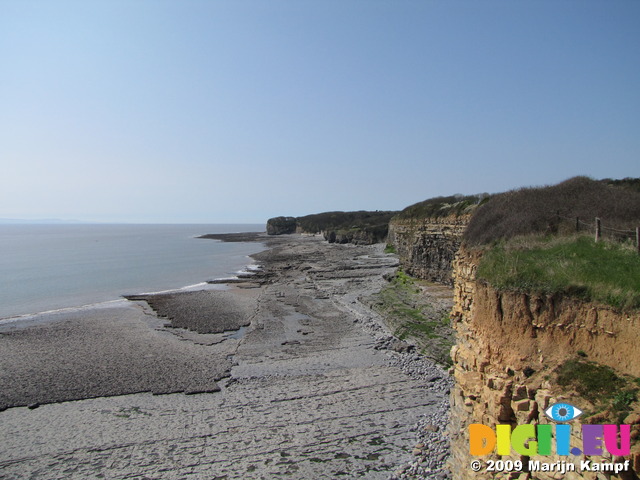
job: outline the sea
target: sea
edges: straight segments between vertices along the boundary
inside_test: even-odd
[[[250,255],[266,249],[263,244],[255,242],[224,242],[196,237],[204,234],[217,233],[258,232],[264,230],[264,225],[237,224],[185,225],[65,224],[2,224],[0,228],[0,322],[16,321],[38,313],[80,308],[122,302],[123,295],[209,288],[206,281],[224,278],[233,278],[239,273],[257,268]]]

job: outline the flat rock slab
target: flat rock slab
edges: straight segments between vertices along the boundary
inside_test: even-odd
[[[46,321],[27,328],[11,328],[5,325],[0,332],[0,410],[13,407],[127,394],[147,391],[157,394],[177,392],[203,392],[220,390],[215,381],[227,375],[232,365],[228,356],[234,352],[237,341],[222,342],[214,348],[184,340],[163,328],[163,322],[144,313],[139,306],[130,304],[119,307],[82,311],[54,316]]]
[[[346,370],[328,376],[318,375],[299,377],[293,382],[289,377],[267,377],[239,380],[219,394],[190,396],[174,395],[158,397],[147,394],[89,400],[67,404],[46,405],[36,410],[12,409],[2,413],[2,439],[11,439],[1,448],[0,473],[4,479],[38,478],[57,479],[78,479],[95,478],[102,473],[106,478],[203,479],[274,479],[279,478],[312,479],[354,478],[387,479],[390,470],[407,456],[414,434],[407,429],[406,420],[431,407],[435,401],[418,382],[397,381],[395,370],[376,369],[376,375],[371,368]],[[30,422],[41,426],[37,431],[24,429],[24,416],[30,416]]]
[[[166,317],[173,328],[183,328],[205,334],[237,330],[241,327],[249,325],[255,312],[255,306],[252,298],[248,298],[247,295],[231,295],[228,291],[208,290],[198,291],[148,295],[129,297],[129,299],[142,300],[146,301],[160,317]]]

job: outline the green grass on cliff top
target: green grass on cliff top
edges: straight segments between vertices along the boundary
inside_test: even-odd
[[[405,220],[412,219],[438,218],[453,215],[458,216],[471,213],[480,205],[484,203],[490,198],[489,194],[483,194],[466,196],[460,195],[456,195],[445,197],[436,197],[408,206],[399,213],[396,218]]]
[[[488,249],[482,257],[478,269],[478,278],[486,281],[498,289],[510,289],[530,291],[549,294],[562,293],[605,304],[622,309],[640,309],[640,257],[633,246],[603,241],[596,243],[591,237],[536,237],[516,238],[506,242],[502,242]]]

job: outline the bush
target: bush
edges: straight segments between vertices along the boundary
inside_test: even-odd
[[[597,403],[609,399],[619,393],[625,382],[609,367],[595,363],[582,360],[576,360],[572,359],[568,360],[557,369],[557,383],[561,386],[568,386],[574,389],[582,396],[593,403]]]
[[[575,218],[578,217],[584,221],[592,222],[596,216],[602,218],[607,227],[625,230],[633,230],[640,222],[640,193],[630,188],[621,188],[584,177],[575,177],[554,186],[520,189],[493,196],[476,210],[466,230],[463,238],[465,243],[472,246],[486,245],[496,241],[531,234],[550,234],[563,233],[563,229],[575,232]],[[626,184],[633,185],[632,179],[625,179]]]
[[[384,253],[394,254],[397,254],[397,251],[393,244],[388,244],[385,246]]]
[[[622,413],[622,419],[626,416],[632,404],[636,401],[638,389],[635,385],[638,379],[634,377],[617,375],[610,367],[581,359],[569,359],[556,369],[556,381],[559,386],[571,388],[595,405],[597,410],[608,409],[614,416],[618,413]]]
[[[328,230],[344,230],[368,228],[374,231],[386,230],[390,219],[398,212],[392,211],[359,211],[349,212],[335,211],[309,215],[301,217],[297,217],[296,221],[304,232],[313,233],[318,233]]]
[[[435,197],[412,205],[407,207],[398,214],[396,218],[403,219],[410,219],[437,218],[452,215],[458,216],[473,212],[477,206],[487,201],[490,195],[486,194],[472,195],[470,196],[456,195],[444,197]]]
[[[634,178],[629,177],[622,179],[604,179],[600,181],[607,185],[628,189],[633,191],[640,192],[640,178]]]

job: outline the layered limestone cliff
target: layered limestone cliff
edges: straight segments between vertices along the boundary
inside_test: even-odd
[[[626,457],[634,471],[622,472],[617,476],[607,472],[580,471],[580,461],[589,458],[582,456],[541,456],[521,457],[512,450],[512,456],[471,457],[469,450],[468,426],[474,422],[492,427],[498,424],[520,425],[553,423],[543,414],[548,406],[563,400],[580,407],[579,401],[553,383],[553,373],[556,367],[569,358],[578,354],[600,364],[609,366],[619,373],[637,376],[640,371],[640,356],[637,351],[640,340],[640,314],[623,314],[609,307],[560,296],[545,296],[515,292],[500,292],[475,277],[480,254],[462,247],[453,263],[454,292],[453,325],[457,333],[457,343],[452,350],[455,387],[452,392],[450,433],[452,438],[451,470],[456,480],[477,479],[607,479],[611,478],[634,479],[640,468],[640,454],[637,446],[632,447],[631,456]],[[523,472],[486,472],[484,462],[489,459],[520,460],[527,466],[529,459],[549,464],[553,462],[577,462],[577,471]],[[622,422],[631,424],[632,444],[640,435],[640,416],[632,413]],[[582,446],[580,423],[578,419],[572,422],[571,446]],[[482,461],[483,470],[475,473],[469,466],[474,458]],[[624,461],[606,455],[602,457],[590,457],[594,462]],[[595,419],[595,423],[610,423]]]
[[[390,211],[369,211],[339,212],[327,212],[299,217],[276,217],[268,220],[266,229],[268,235],[276,235],[296,233],[321,234],[330,243],[350,243],[364,245],[384,242],[387,237],[388,226],[390,219],[398,212]]]
[[[398,254],[402,269],[412,276],[449,285],[453,285],[452,270],[452,264],[456,254],[461,245],[462,235],[471,217],[471,214],[451,214],[443,217],[412,218],[401,218],[397,217],[391,220],[389,227],[388,242],[394,246]]]
[[[280,216],[268,220],[266,226],[266,230],[268,235],[278,235],[295,233],[297,229],[297,221],[295,217],[290,217]]]

